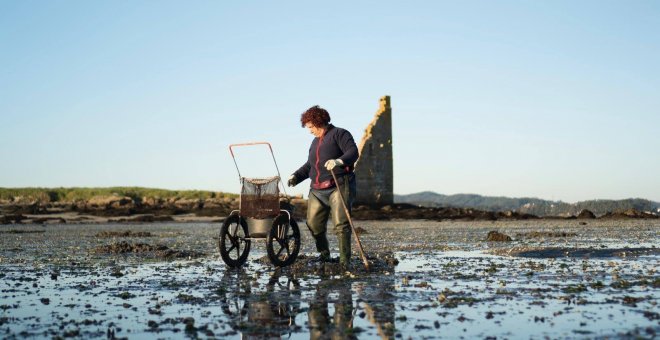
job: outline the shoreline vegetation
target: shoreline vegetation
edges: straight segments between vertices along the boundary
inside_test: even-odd
[[[37,188],[0,188],[0,204],[15,203],[42,203],[71,202],[87,200],[100,196],[119,196],[130,197],[135,201],[139,201],[143,198],[147,197],[168,199],[172,198],[183,199],[197,199],[222,198],[227,197],[234,198],[238,197],[238,194],[199,190],[173,190],[138,187],[117,187],[95,188],[78,187],[64,188]]]
[[[139,222],[219,222],[239,207],[239,194],[198,190],[172,190],[136,187],[80,188],[73,188],[0,188],[0,224],[88,223]],[[598,219],[659,218],[657,214],[630,209],[607,212],[599,216],[588,210],[582,210],[577,215],[563,216],[540,216],[517,211],[489,211],[470,208],[448,207],[428,207],[405,203],[398,203],[393,205],[379,206],[358,205],[353,207],[353,219],[360,220],[423,219],[436,221],[449,220],[486,220],[571,219]],[[294,207],[294,216],[300,220],[305,219],[306,209],[306,201],[300,197],[291,197],[291,203]]]

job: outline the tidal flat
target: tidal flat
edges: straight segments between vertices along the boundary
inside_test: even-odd
[[[216,245],[220,223],[166,223],[6,225],[0,227],[0,338],[271,338],[466,338],[655,338],[660,332],[660,309],[657,305],[660,291],[660,220],[593,220],[453,221],[398,220],[392,221],[355,221],[372,269],[365,271],[354,242],[351,272],[344,272],[334,263],[317,262],[312,237],[301,222],[302,249],[297,261],[290,267],[275,269],[266,258],[265,242],[253,241],[247,264],[240,269],[229,269],[220,258]],[[486,242],[490,230],[510,236],[511,241]],[[335,236],[329,235],[332,249],[337,250]]]

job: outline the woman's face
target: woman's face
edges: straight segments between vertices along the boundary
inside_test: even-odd
[[[326,127],[318,127],[314,126],[311,122],[309,122],[305,124],[305,127],[309,130],[311,134],[318,138],[319,138],[323,135],[325,128]]]

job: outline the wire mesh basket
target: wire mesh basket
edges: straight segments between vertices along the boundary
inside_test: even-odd
[[[240,205],[240,210],[242,215],[248,218],[259,219],[264,219],[276,217],[280,213],[279,198],[279,186],[280,176],[265,178],[250,178],[242,177],[242,183]]]

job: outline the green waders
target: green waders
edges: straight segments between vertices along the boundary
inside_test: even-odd
[[[346,204],[350,209],[351,204],[355,195],[354,183],[345,183],[336,188],[320,190],[311,189],[309,194],[307,214],[307,225],[313,236],[316,242],[316,247],[320,254],[321,260],[326,261],[330,259],[330,255],[329,246],[327,238],[327,224],[330,214],[332,217],[332,221],[333,229],[338,238],[339,254],[340,264],[348,268],[350,262],[351,252],[351,229],[348,217],[345,212],[342,204],[340,195],[337,190],[341,190]]]

